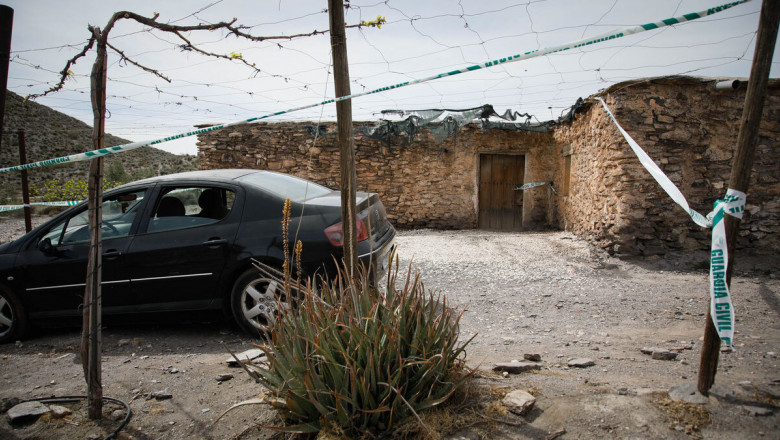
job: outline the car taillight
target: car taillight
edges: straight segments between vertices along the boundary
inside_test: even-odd
[[[325,229],[324,233],[332,245],[337,246],[343,246],[343,223],[339,222]],[[369,238],[368,231],[364,222],[360,217],[356,217],[356,221],[357,241],[359,242]]]

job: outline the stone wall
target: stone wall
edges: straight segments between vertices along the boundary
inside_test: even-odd
[[[589,110],[579,116],[569,125],[559,127],[555,134],[556,141],[561,145],[558,163],[559,172],[556,176],[556,187],[563,188],[556,199],[557,212],[561,213],[559,227],[581,236],[587,236],[600,243],[608,237],[616,236],[613,240],[621,237],[621,232],[613,230],[616,225],[620,227],[637,219],[619,218],[620,201],[633,183],[625,178],[624,164],[637,160],[628,148],[621,147],[619,133],[614,127],[606,114],[594,106],[590,106]],[[569,183],[567,192],[564,184],[566,156],[570,156]]]
[[[378,193],[386,206],[388,216],[398,228],[415,228],[467,229],[477,227],[478,156],[485,153],[526,154],[526,181],[551,180],[555,173],[555,159],[552,135],[548,133],[510,132],[498,130],[483,130],[474,126],[467,126],[439,144],[428,130],[420,130],[410,143],[407,138],[396,138],[389,143],[372,139],[355,132],[357,190]],[[315,141],[313,124],[282,122],[255,124],[235,127],[230,131],[212,132],[199,136],[199,159],[201,168],[248,168],[265,169],[293,174],[335,188],[339,187],[339,152],[335,142],[335,123],[320,124],[320,135]],[[535,229],[552,224],[554,207],[545,191],[529,191],[524,198],[524,229]]]
[[[402,136],[389,142],[374,140],[360,134],[358,128],[368,123],[355,123],[355,141],[358,190],[379,193],[395,226],[402,228],[464,229],[477,227],[480,154],[525,155],[525,182],[553,181],[557,195],[548,186],[526,191],[523,197],[523,229],[563,228],[590,239],[614,254],[657,255],[672,250],[708,249],[711,232],[698,226],[666,195],[639,162],[600,105],[592,99],[571,123],[560,124],[550,133],[521,132],[466,126],[439,144],[427,129],[422,129],[410,140]],[[710,211],[714,201],[724,196],[746,90],[714,90],[714,80],[677,77],[618,84],[601,94],[623,126],[683,192],[693,209],[705,214]],[[339,187],[339,154],[335,142],[335,123],[324,123],[316,130],[313,123],[280,122],[247,125],[199,135],[200,168],[251,168],[275,170],[301,176],[332,187]],[[778,227],[780,216],[780,83],[772,81],[767,99],[745,215],[737,245],[774,253],[780,246]],[[567,162],[569,182],[566,186]]]
[[[606,248],[619,253],[642,255],[662,254],[671,249],[708,249],[711,235],[709,230],[698,227],[665,193],[641,165],[600,105],[596,102],[570,126],[560,127],[554,135],[558,142],[572,149],[570,196],[558,198],[557,210],[562,213],[562,226],[579,235],[590,236]],[[634,84],[619,84],[609,89],[602,95],[619,122],[680,189],[693,209],[705,215],[712,209],[713,202],[725,196],[745,95],[745,85],[736,90],[714,90],[715,81],[690,78],[662,78]],[[779,221],[780,217],[780,102],[778,83],[773,81],[767,98],[747,201],[746,212],[741,225],[738,247],[774,252],[780,247]],[[560,166],[563,171],[564,160],[561,156]]]

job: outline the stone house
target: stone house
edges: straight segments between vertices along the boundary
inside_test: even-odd
[[[412,128],[401,133],[386,129],[383,137],[375,136],[378,122],[355,122],[355,143],[358,190],[379,193],[386,206],[389,218],[400,228],[523,230],[564,229],[592,240],[614,254],[655,255],[674,250],[708,249],[711,232],[696,225],[665,193],[643,168],[599,103],[589,98],[569,120],[521,131],[475,123],[461,126],[442,139],[441,124]],[[692,208],[706,215],[714,201],[725,196],[746,88],[715,89],[716,80],[690,77],[664,77],[617,84],[599,94],[622,125],[682,191]],[[294,174],[335,188],[339,184],[339,162],[334,123],[268,122],[234,127],[198,136],[200,168],[258,168]],[[770,83],[738,246],[775,253],[780,246],[780,146],[780,80]],[[531,182],[552,182],[522,191],[515,186]]]

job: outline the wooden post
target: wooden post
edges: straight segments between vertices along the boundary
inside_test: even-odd
[[[780,17],[780,0],[764,0],[761,9],[757,39],[736,148],[728,187],[746,193],[749,199],[748,189],[763,109]],[[720,346],[720,340],[708,309],[697,386],[699,392],[706,396],[714,383],[717,369]],[[734,264],[734,256],[740,220],[727,214],[724,219],[727,238],[728,260],[727,283],[729,287]]]
[[[340,155],[341,209],[342,213],[344,264],[349,276],[354,276],[357,265],[356,200],[356,180],[355,157],[353,139],[351,100],[344,100],[336,103],[337,117],[337,131]],[[343,0],[329,0],[329,11],[330,31],[334,69],[334,81],[336,97],[351,95],[350,91]]]
[[[103,157],[91,159],[88,186],[88,200],[90,235],[90,249],[87,270],[87,278],[84,299],[83,321],[81,355],[88,389],[88,417],[93,420],[101,418],[103,398],[101,357],[102,349],[102,297],[101,292],[102,270],[102,183],[104,163]],[[96,61],[93,66],[91,77],[91,92],[93,111],[93,145],[95,150],[104,148],[105,117],[106,105],[106,72],[107,68],[106,41],[98,28],[94,26],[92,30],[98,41]]]
[[[3,87],[0,90],[0,134],[3,130],[3,126],[8,74],[9,68],[13,20],[14,10],[6,5],[0,5],[0,87]],[[1,147],[2,137],[0,135],[0,149]]]
[[[32,231],[31,214],[28,181],[28,174],[26,169],[21,170],[22,188],[22,194],[24,206],[24,212],[26,233]],[[26,153],[25,132],[22,128],[18,130],[19,151],[20,163],[25,165],[27,162]]]

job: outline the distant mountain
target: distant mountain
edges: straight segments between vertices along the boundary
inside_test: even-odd
[[[92,127],[74,118],[32,101],[25,102],[23,97],[9,91],[6,95],[5,113],[0,154],[0,169],[20,164],[17,130],[24,129],[27,159],[27,163],[53,158],[65,156],[92,150]],[[131,181],[140,178],[198,169],[197,155],[175,155],[153,147],[144,147],[132,151],[106,156],[105,163],[106,170],[113,169],[115,175],[117,170],[123,169],[127,176],[125,180]],[[34,185],[40,185],[47,181],[56,179],[62,182],[73,180],[86,181],[88,173],[89,161],[78,162],[28,170],[29,181]],[[0,173],[0,203],[4,203],[4,199],[15,199],[14,194],[21,195],[20,172]],[[126,144],[132,142],[106,133],[105,138],[105,147]],[[120,162],[121,166],[113,162]]]

